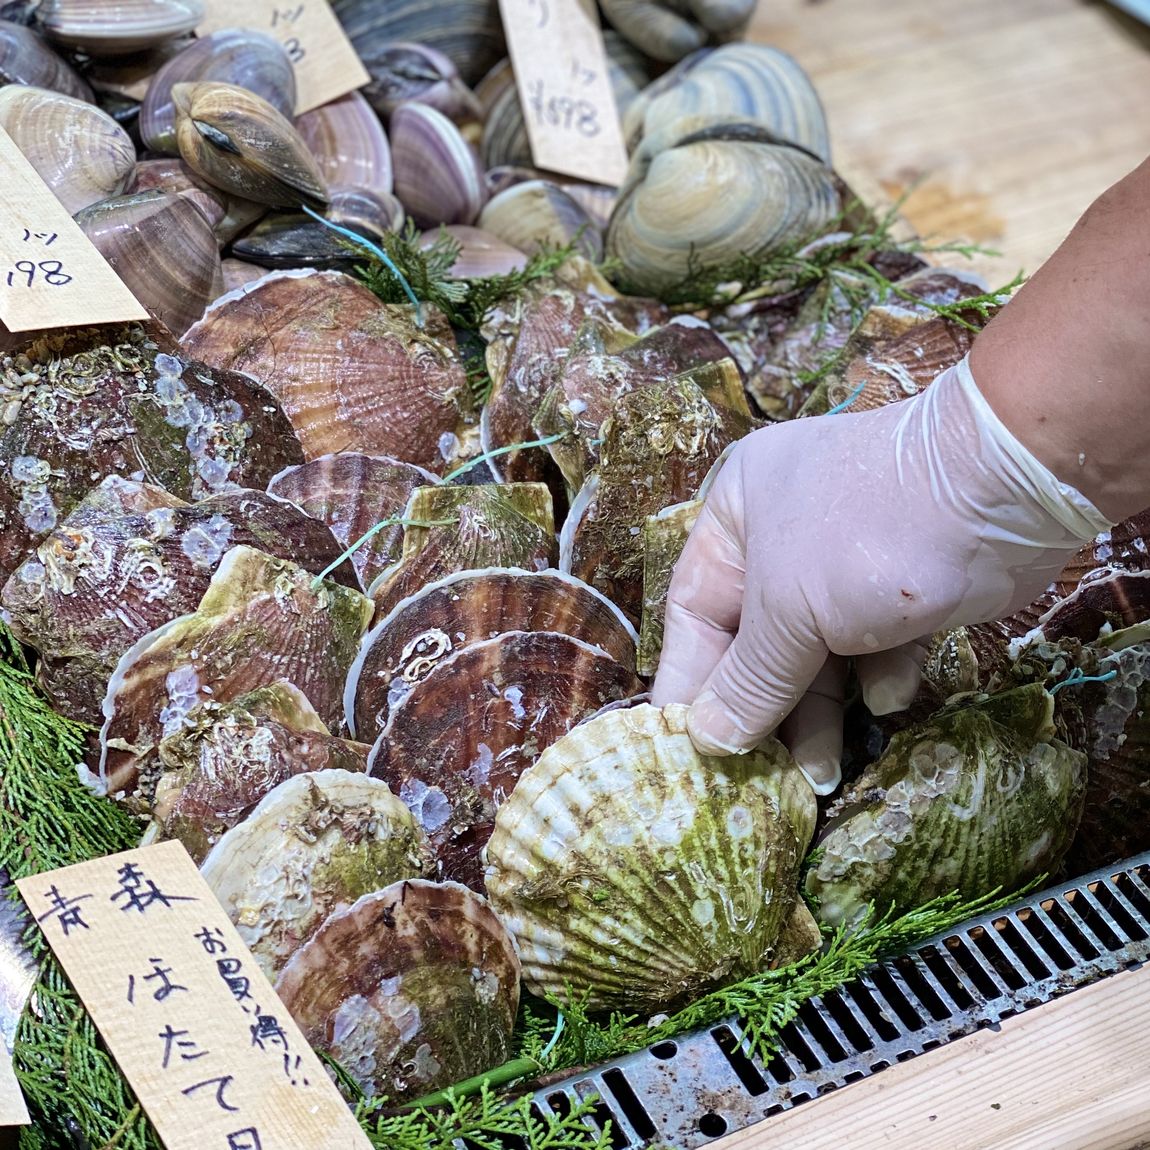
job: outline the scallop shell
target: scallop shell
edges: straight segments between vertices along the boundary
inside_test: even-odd
[[[819,843],[819,862],[807,873],[806,888],[818,901],[818,918],[833,927],[859,920],[872,902],[878,912],[905,913],[933,898],[956,891],[964,900],[980,897],[992,890],[1015,891],[1037,876],[1055,871],[1070,845],[1081,811],[1086,778],[1086,756],[1056,740],[1053,722],[1054,698],[1039,684],[1033,684],[939,713],[933,720],[895,734],[886,752],[851,785],[833,809]]]
[[[296,119],[295,127],[316,159],[324,181],[329,185],[350,185],[384,193],[392,193],[393,177],[389,144],[380,121],[368,101],[358,92],[351,93],[303,114]]]
[[[573,243],[579,251],[589,259],[597,261],[602,259],[602,237],[597,226],[580,205],[559,186],[546,180],[536,180],[516,184],[487,202],[478,219],[479,226],[509,244],[530,254],[549,248],[561,248]]]
[[[148,191],[101,201],[76,213],[76,222],[141,304],[177,337],[203,316],[206,306],[224,292],[222,270],[216,237],[206,217],[190,200],[171,193]]]
[[[0,88],[0,125],[71,215],[94,202],[118,194],[125,188],[134,168],[137,153],[128,134],[113,118],[92,104],[54,91],[12,84]]]
[[[504,52],[504,40],[497,0],[390,0],[386,5],[374,0],[334,0],[333,7],[358,54],[370,71],[371,64],[392,41],[411,41],[444,53],[456,66],[464,83],[474,84]]]
[[[223,834],[242,821],[269,792],[288,778],[324,769],[364,772],[370,747],[332,736],[300,690],[285,681],[247,693],[229,703],[204,702],[191,711],[184,726],[162,740],[157,750],[164,772],[156,787],[153,816],[162,838],[180,840],[196,863],[201,862]]]
[[[443,661],[466,646],[512,631],[562,633],[602,649],[624,668],[634,668],[636,636],[634,629],[617,607],[591,587],[557,571],[530,572],[513,568],[490,568],[459,572],[430,584],[398,603],[365,637],[359,655],[350,672],[345,690],[345,720],[350,730],[363,740],[375,740],[386,724],[390,708]]]
[[[424,327],[418,327],[410,306],[382,304],[367,287],[338,272],[276,272],[236,293],[220,297],[182,341],[189,354],[212,365],[248,373],[274,393],[292,421],[309,461],[334,452],[352,451],[393,456],[438,472],[453,460],[467,421],[472,418],[470,392],[447,319],[430,304],[423,307]]]
[[[426,870],[426,839],[410,812],[383,783],[354,772],[330,769],[290,777],[266,795],[247,818],[223,835],[200,866],[202,876],[225,909],[264,973],[273,980],[291,957],[318,930],[329,915],[354,903],[357,898],[402,879],[420,877]]]
[[[273,474],[303,459],[300,446],[277,402],[253,380],[239,374],[213,371],[180,358],[170,337],[157,327],[122,325],[32,335],[0,363],[0,394],[5,405],[5,422],[0,435],[0,576],[7,577],[96,484],[109,475],[136,476],[183,499],[197,500],[235,486],[263,488]]]
[[[588,996],[591,1009],[620,1009],[645,1015],[687,1002],[716,987],[762,971],[777,958],[780,936],[798,898],[799,868],[814,829],[817,805],[812,791],[781,744],[771,738],[746,756],[714,758],[698,755],[686,731],[686,706],[640,706],[606,713],[578,727],[546,749],[499,810],[487,853],[486,887],[493,906],[517,941],[526,986],[534,993],[562,998]]]
[[[373,776],[383,778],[409,807],[428,834],[439,863],[438,877],[459,881],[473,887],[482,886],[480,851],[490,834],[496,812],[522,774],[548,745],[607,703],[637,694],[643,686],[633,673],[597,647],[555,632],[510,632],[464,647],[438,664],[390,709],[387,724],[373,746],[368,769]]]
[[[642,533],[643,555],[643,597],[638,651],[637,670],[643,677],[653,678],[657,673],[662,647],[668,594],[675,567],[703,505],[702,500],[693,500],[670,506],[645,519]]]
[[[482,121],[483,111],[476,97],[460,78],[455,64],[441,52],[424,44],[398,41],[373,40],[370,44],[372,55],[360,58],[373,79],[361,92],[382,117],[388,118],[400,104],[415,102],[434,108],[460,126]]]
[[[456,278],[480,278],[506,274],[523,269],[529,263],[527,254],[482,229],[465,225],[442,225],[421,234],[418,244],[423,250],[434,246],[445,233],[459,248],[459,253],[451,269],[451,275]]]
[[[764,44],[740,42],[702,53],[644,91],[625,112],[624,132],[633,147],[655,135],[673,133],[684,125],[696,126],[703,121],[756,123],[774,133],[782,142],[791,142],[829,164],[830,150],[826,118],[814,86],[800,65],[788,54]]]
[[[406,524],[402,561],[379,577],[369,588],[380,616],[391,610],[398,602],[428,584],[456,572],[496,566],[542,570],[558,560],[551,496],[543,484],[507,484],[503,485],[421,487],[414,490],[404,514]]]
[[[246,28],[221,29],[191,43],[155,73],[140,105],[139,130],[144,144],[150,151],[175,155],[179,152],[176,131],[177,112],[171,90],[176,83],[213,81],[239,85],[270,103],[282,116],[290,118],[294,113],[297,93],[294,68],[283,45],[267,34]]]
[[[58,55],[32,30],[8,21],[0,21],[0,86],[13,84],[51,90],[82,101],[92,102],[94,98],[88,83]]]
[[[600,464],[572,505],[561,536],[560,567],[598,588],[634,620],[641,618],[644,553],[641,532],[645,519],[666,507],[692,498],[725,448],[748,433],[753,427],[735,363],[728,359],[623,396],[603,426]]]
[[[346,548],[360,539],[381,521],[401,516],[415,488],[436,483],[436,477],[422,468],[393,459],[346,452],[321,457],[311,462],[286,469],[272,479],[268,486],[268,493],[294,502],[309,515],[328,525],[341,546]],[[378,532],[354,553],[351,560],[366,588],[388,567],[398,562],[402,554],[403,526],[397,522],[391,529]]]
[[[419,1097],[482,1073],[505,1062],[512,1055],[512,1036],[519,1000],[519,963],[510,937],[484,899],[460,885],[403,881],[365,896],[348,909],[334,912],[284,969],[275,990],[311,1044],[334,1058],[369,1098],[381,1093],[392,1101]]]
[[[154,47],[166,41],[191,32],[204,19],[205,7],[202,0],[118,0],[113,4],[98,0],[43,0],[36,9],[37,23],[53,41],[91,56],[120,56]]]
[[[214,186],[245,199],[280,207],[297,207],[302,203],[322,209],[328,205],[329,195],[318,165],[305,143],[290,122],[267,101],[244,88],[215,81],[174,84],[171,92],[177,115],[176,137],[180,155],[197,173]]]
[[[342,547],[327,528],[292,504],[257,491],[235,490],[190,504],[157,487],[109,476],[90,492],[9,579],[0,598],[15,635],[40,653],[40,681],[56,709],[77,720],[99,724],[101,700],[118,659],[141,637],[179,615],[194,611],[210,584],[212,573],[230,546],[244,544],[292,561],[316,574],[340,557]],[[333,574],[333,580],[352,587],[359,586],[350,563],[344,562]]]
[[[389,127],[394,169],[395,192],[418,227],[425,228],[446,224],[473,224],[486,198],[486,188],[479,162],[472,149],[452,122],[434,109],[420,104],[403,104],[393,112]]]
[[[655,155],[646,170],[629,181],[613,212],[606,239],[606,254],[621,262],[621,275],[631,291],[658,295],[674,291],[704,268],[727,266],[744,255],[764,256],[800,244],[828,227],[840,211],[840,195],[830,169],[805,153],[792,148],[740,138],[737,132],[729,139],[703,134],[698,140],[690,136]]]
[[[340,730],[343,685],[373,611],[369,600],[355,591],[325,580],[316,588],[310,571],[242,545],[225,553],[197,610],[151,631],[126,652],[117,665],[104,700],[100,778],[108,794],[147,797],[155,782],[156,749],[161,739],[182,728],[192,707],[209,699],[222,703],[283,678],[298,686],[330,729]]]

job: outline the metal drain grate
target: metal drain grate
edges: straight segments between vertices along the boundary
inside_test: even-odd
[[[569,1112],[571,1099],[597,1095],[596,1122],[610,1120],[615,1150],[633,1150],[659,1143],[690,1150],[777,1113],[1123,969],[1139,966],[1150,958],[1150,853],[1048,890],[925,942],[910,953],[874,966],[856,982],[805,1004],[798,1019],[783,1031],[781,1051],[766,1065],[747,1055],[742,1031],[735,1020],[626,1056],[536,1093],[539,1110]]]

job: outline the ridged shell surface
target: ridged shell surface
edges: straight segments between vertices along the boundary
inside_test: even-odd
[[[512,941],[485,899],[456,884],[410,880],[364,896],[349,908],[333,913],[284,969],[275,989],[310,1043],[333,1057],[369,1097],[381,1094],[392,1100],[411,1099],[460,1082],[505,1062],[512,1054],[512,1037],[519,997],[519,965]]]
[[[386,724],[389,710],[441,662],[468,645],[511,631],[563,633],[602,649],[626,669],[634,666],[636,633],[620,610],[596,590],[572,577],[553,570],[533,572],[505,567],[455,573],[427,586],[401,602],[369,632],[349,675],[345,695],[345,718],[350,729],[362,740],[373,741]]]
[[[273,980],[288,960],[334,911],[348,907],[367,892],[379,890],[400,879],[420,877],[425,869],[426,838],[405,806],[380,781],[343,770],[325,770],[289,778],[265,796],[250,815],[221,838],[201,865],[201,872],[266,975]]]
[[[118,56],[145,50],[192,31],[204,19],[205,7],[202,0],[119,0],[112,4],[99,0],[44,0],[36,10],[37,22],[53,41],[71,48],[79,49],[92,56]]]
[[[637,669],[644,677],[653,677],[657,672],[662,649],[668,593],[675,567],[702,508],[703,502],[697,499],[673,505],[645,519],[642,531],[643,561],[642,605]]]
[[[487,851],[486,885],[493,905],[517,941],[527,988],[564,999],[589,993],[591,1008],[651,1013],[694,999],[709,990],[768,968],[798,895],[799,867],[815,827],[815,795],[782,746],[771,738],[748,755],[718,759],[698,755],[686,731],[686,707],[654,708],[646,704],[605,714],[577,727],[544,752],[500,809]]]

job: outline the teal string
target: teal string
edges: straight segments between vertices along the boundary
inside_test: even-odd
[[[1075,668],[1066,679],[1050,688],[1050,692],[1052,695],[1064,687],[1081,685],[1085,683],[1096,682],[1108,682],[1117,677],[1117,670],[1112,670],[1102,675],[1092,676],[1085,675],[1080,668]]]
[[[847,409],[862,393],[865,388],[865,383],[859,385],[846,400],[828,410],[825,414],[830,415],[837,414]]]

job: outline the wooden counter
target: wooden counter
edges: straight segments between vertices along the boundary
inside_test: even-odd
[[[975,265],[997,287],[1020,270],[1033,271],[1054,248],[1093,198],[1150,153],[1150,29],[1108,4],[1075,0],[761,0],[750,36],[792,52],[812,76],[827,110],[836,165],[863,196],[877,185],[894,198],[919,181],[903,212],[920,233],[975,241],[1003,253],[999,259],[980,258]]]

